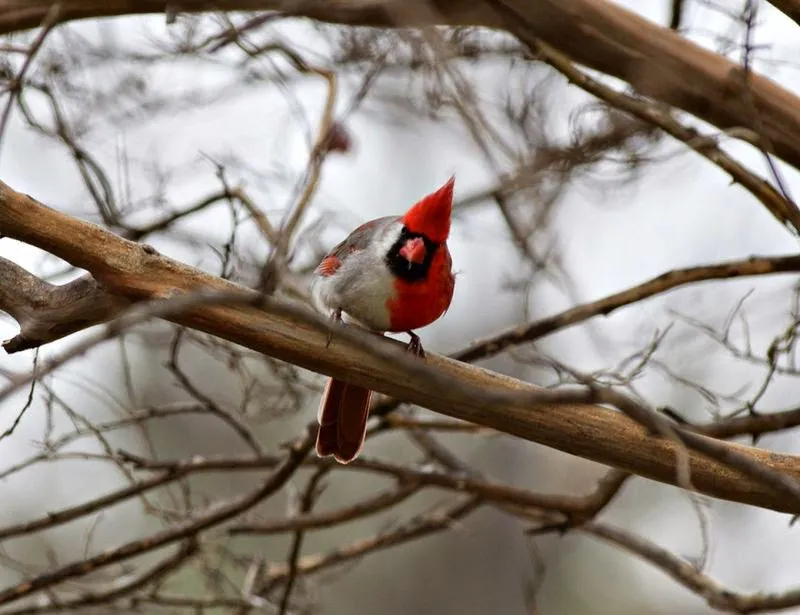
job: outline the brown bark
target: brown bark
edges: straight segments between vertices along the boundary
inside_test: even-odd
[[[324,374],[350,381],[445,414],[670,484],[677,484],[675,444],[655,437],[622,414],[589,404],[542,404],[532,407],[511,403],[493,403],[491,394],[537,392],[536,386],[429,353],[426,364],[453,383],[450,387],[433,386],[400,360],[398,352],[373,353],[352,339],[355,334],[336,336],[329,348],[323,319],[300,318],[273,303],[264,310],[246,307],[202,306],[169,318],[174,322],[201,330],[269,355]],[[37,246],[90,272],[105,290],[132,300],[160,298],[201,289],[236,290],[236,285],[162,256],[145,246],[123,239],[96,225],[73,218],[45,206],[0,182],[0,234]],[[707,495],[793,513],[800,513],[800,500],[785,496],[760,481],[696,453],[688,452],[694,486]],[[718,443],[796,479],[800,477],[800,458],[733,444]]]
[[[0,258],[0,309],[12,316],[20,325],[20,334],[3,344],[4,351],[11,353],[37,347],[112,318],[130,303],[125,299],[104,293],[89,274],[67,284],[56,286],[43,281],[7,259]]]
[[[800,0],[769,0],[769,3],[785,14],[788,17],[800,25]]]

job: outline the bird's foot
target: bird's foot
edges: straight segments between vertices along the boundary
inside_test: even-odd
[[[405,332],[410,336],[410,340],[407,346],[407,350],[412,353],[421,358],[425,358],[425,353],[422,345],[420,337],[411,331]]]
[[[342,323],[342,309],[338,308],[332,312],[330,317],[333,322],[338,323]],[[333,336],[333,332],[329,332],[327,338],[326,345],[326,349],[329,347]]]

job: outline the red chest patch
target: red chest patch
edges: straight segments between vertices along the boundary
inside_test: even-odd
[[[387,302],[387,307],[391,316],[391,332],[405,332],[426,326],[440,317],[450,305],[454,289],[454,277],[451,271],[451,259],[447,249],[445,245],[435,255],[426,279],[418,282],[409,282],[399,279],[395,281],[396,296]]]

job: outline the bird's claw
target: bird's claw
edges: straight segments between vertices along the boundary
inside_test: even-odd
[[[418,357],[423,358],[425,357],[425,353],[419,336],[409,330],[407,333],[411,338],[407,346],[407,350],[412,353]]]
[[[333,322],[338,323],[342,323],[342,309],[340,308],[333,311],[330,317]],[[333,333],[332,331],[328,333],[326,344],[326,349],[329,347],[333,337]]]

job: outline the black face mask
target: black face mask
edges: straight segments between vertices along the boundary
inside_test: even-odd
[[[423,234],[411,232],[404,226],[399,237],[387,253],[385,260],[391,272],[398,277],[409,282],[419,282],[426,278],[434,256],[439,244],[431,240]],[[415,238],[419,238],[423,240],[425,247],[425,257],[422,263],[413,263],[399,253],[406,242]]]

